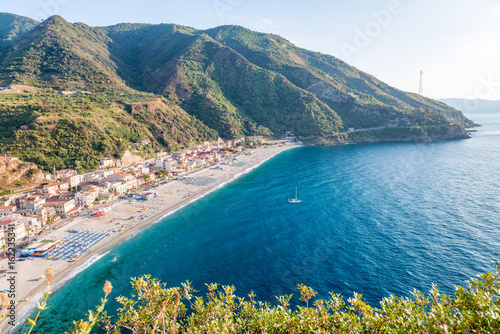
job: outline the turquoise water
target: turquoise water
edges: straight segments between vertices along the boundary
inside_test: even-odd
[[[472,139],[423,143],[395,143],[319,148],[307,147],[290,150],[265,163],[259,168],[148,229],[109,253],[54,294],[49,301],[53,307],[37,327],[39,333],[61,333],[100,301],[104,280],[110,280],[114,287],[112,297],[129,293],[131,276],[150,274],[174,287],[189,279],[198,290],[204,290],[204,283],[235,284],[237,293],[243,296],[253,290],[261,300],[273,302],[276,295],[296,293],[296,284],[303,283],[315,288],[323,298],[331,291],[351,297],[354,291],[362,293],[366,301],[375,305],[383,297],[392,294],[408,296],[413,287],[427,292],[433,282],[446,292],[451,292],[454,285],[461,284],[470,277],[493,268],[492,262],[500,257],[500,115],[473,115],[474,120],[483,125]],[[287,197],[294,197],[295,187],[302,202],[298,205],[287,204]],[[111,302],[108,309],[116,309],[117,303]]]

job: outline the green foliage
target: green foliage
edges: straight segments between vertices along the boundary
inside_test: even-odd
[[[52,277],[53,271],[52,267],[47,270],[46,274],[47,282],[47,290],[43,292],[44,299],[41,303],[37,302],[37,309],[38,311],[36,315],[35,319],[27,318],[27,320],[26,320],[30,326],[30,328],[27,334],[31,334],[33,330],[36,325],[42,311],[44,311],[50,308],[50,306],[47,306],[47,301],[50,296],[52,292],[49,288]],[[28,227],[27,230],[29,229]]]
[[[117,317],[110,317],[103,311],[106,300],[104,299],[97,313],[89,312],[89,321],[75,321],[75,328],[69,333],[90,333],[80,328],[90,328],[99,322],[108,333],[227,333],[500,333],[500,261],[495,266],[495,270],[471,279],[465,287],[457,286],[453,295],[441,294],[435,285],[427,295],[414,289],[411,298],[391,296],[382,299],[379,307],[373,307],[364,302],[361,295],[356,293],[346,301],[341,295],[331,293],[328,299],[315,299],[316,292],[307,286],[299,285],[300,299],[307,306],[299,306],[295,309],[290,307],[291,295],[277,297],[279,305],[273,306],[256,300],[253,292],[245,299],[236,295],[234,286],[219,286],[215,283],[207,284],[208,292],[205,296],[197,296],[188,281],[180,287],[170,288],[148,275],[132,279],[132,297],[118,297],[119,308]]]
[[[48,86],[55,86],[65,89],[71,88],[92,90],[108,85],[116,85],[121,81],[113,72],[114,63],[101,55],[106,53],[106,37],[93,29],[82,24],[70,24],[58,16],[53,16],[37,26],[22,38],[21,47],[0,50],[0,58],[3,62],[3,69],[0,73],[0,80],[39,87]],[[93,58],[100,60],[97,63]]]
[[[252,64],[231,49],[222,47],[210,39],[200,37],[198,41],[187,51],[180,64],[180,69],[191,85],[192,96],[181,104],[185,109],[211,127],[216,129],[223,138],[233,138],[245,135],[263,135],[282,134],[286,131],[293,131],[298,135],[324,135],[331,134],[337,131],[342,122],[337,114],[324,103],[317,99],[315,95],[295,86],[280,74],[259,67]]]
[[[12,31],[12,42],[0,48],[0,82],[38,87],[38,93],[0,94],[0,154],[10,154],[36,163],[44,170],[80,166],[85,170],[96,169],[98,158],[108,156],[121,157],[129,145],[148,138],[155,146],[174,151],[206,140],[225,139],[253,135],[278,136],[290,131],[302,138],[335,137],[349,128],[406,127],[407,138],[413,136],[414,128],[419,127],[432,137],[447,137],[446,132],[460,138],[467,132],[459,126],[473,124],[459,112],[439,102],[397,90],[331,56],[301,49],[279,36],[254,32],[237,26],[225,26],[202,31],[177,25],[120,24],[115,26],[93,28],[81,23],[71,24],[56,15],[39,24],[20,17],[0,14],[0,37]],[[376,138],[388,140],[382,137],[387,131],[378,131]],[[22,125],[29,125],[29,130],[21,130]]]
[[[11,43],[25,34],[34,28],[38,23],[38,22],[29,18],[7,13],[0,13],[0,47]]]
[[[155,174],[158,177],[162,178],[167,176],[171,173],[165,170],[158,170],[160,171],[156,171]]]
[[[419,108],[432,109],[440,113],[450,121],[465,125],[474,125],[462,113],[440,102],[422,97],[416,94],[404,92],[394,88],[332,56],[299,48],[280,36],[255,32],[236,26],[224,26],[204,31],[211,37],[236,51],[255,65],[280,73],[298,87],[316,93],[312,87],[319,82],[324,83],[343,94],[351,93],[358,96],[357,100],[346,98],[337,99],[324,96],[320,97],[327,103],[333,102],[342,103],[333,109],[346,121],[344,117],[349,115],[356,105],[367,105],[379,110],[383,108],[394,108],[402,110]],[[361,125],[362,117],[348,125],[360,128],[374,125]],[[371,111],[363,115],[370,117]]]
[[[0,196],[2,196],[9,195],[13,193],[13,190],[12,189],[8,189],[6,188],[0,187]]]
[[[38,169],[32,169],[30,170],[29,170],[27,174],[28,178],[30,178],[34,175],[40,172],[40,170]]]
[[[54,165],[57,169],[77,167],[79,172],[98,168],[98,159],[107,156],[120,157],[130,144],[148,138],[158,147],[162,146],[169,150],[175,150],[187,144],[217,139],[216,133],[169,102],[159,98],[146,100],[145,94],[111,95],[109,92],[77,95],[69,97],[56,94],[43,92],[27,96],[20,94],[0,95],[0,133],[0,153],[19,157],[23,160],[35,162],[41,170],[52,171]],[[19,125],[29,125],[29,130],[20,130]]]

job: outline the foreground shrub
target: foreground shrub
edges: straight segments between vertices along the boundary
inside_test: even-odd
[[[500,333],[500,262],[495,264],[495,270],[481,275],[468,281],[465,287],[456,287],[453,295],[441,294],[435,285],[427,295],[414,289],[411,298],[391,296],[383,299],[379,308],[372,307],[364,302],[361,295],[357,294],[345,301],[341,295],[331,293],[328,299],[313,299],[317,293],[307,286],[299,285],[300,300],[307,306],[290,307],[291,295],[277,297],[279,305],[275,306],[255,300],[255,296],[252,292],[246,299],[235,295],[233,286],[219,286],[214,283],[207,285],[208,293],[204,296],[194,296],[194,291],[189,282],[179,287],[170,288],[148,275],[132,279],[132,293],[130,297],[121,296],[116,299],[121,305],[116,316],[108,316],[104,308],[112,288],[111,283],[107,281],[103,289],[105,296],[96,312],[89,311],[88,320],[76,321],[69,333],[77,334],[90,333],[95,326],[99,326],[107,333],[374,333]]]

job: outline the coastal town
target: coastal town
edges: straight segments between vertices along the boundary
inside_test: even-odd
[[[288,139],[270,141],[262,137],[248,137],[230,141],[220,140],[171,154],[158,154],[152,159],[125,165],[118,160],[101,159],[101,168],[96,171],[79,174],[73,169],[60,170],[47,175],[47,181],[32,191],[2,198],[2,206],[0,210],[0,221],[3,256],[0,260],[0,290],[13,294],[17,309],[17,322],[29,313],[41,299],[45,288],[44,273],[49,267],[55,271],[53,285],[60,286],[81,270],[96,261],[109,250],[157,222],[169,223],[167,217],[178,210],[250,171],[283,151],[293,148],[298,145]],[[8,283],[13,276],[15,280],[15,286]],[[14,276],[5,275],[9,272],[15,272]]]
[[[31,243],[42,239],[51,230],[56,230],[78,217],[87,216],[97,217],[105,214],[110,203],[118,199],[133,196],[141,200],[149,200],[157,195],[153,192],[145,190],[159,183],[182,178],[191,173],[219,163],[223,166],[236,163],[236,156],[245,152],[250,155],[247,149],[268,143],[264,137],[255,136],[224,141],[220,139],[211,143],[207,142],[189,149],[169,155],[164,152],[149,160],[126,165],[117,159],[100,158],[100,170],[79,174],[76,169],[65,169],[46,174],[46,182],[31,191],[0,198],[0,225],[3,233],[0,233],[0,248],[6,257],[9,238],[17,244],[17,249],[25,249]],[[46,243],[35,248],[36,252],[25,252],[21,255],[44,257],[49,255],[54,245]],[[275,144],[284,142],[271,142]]]

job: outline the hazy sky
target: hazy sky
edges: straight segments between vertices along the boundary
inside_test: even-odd
[[[417,92],[419,84],[419,71],[424,70],[424,95],[434,98],[452,97],[494,99],[500,99],[500,0],[353,0],[349,1],[331,0],[289,1],[251,0],[145,0],[141,1],[119,0],[19,0],[0,3],[0,11],[13,13],[38,19],[57,14],[72,22],[83,22],[93,26],[129,22],[160,23],[175,23],[203,29],[226,24],[238,24],[254,30],[279,34],[301,47],[333,55],[364,71],[374,75],[388,84],[407,91]]]

